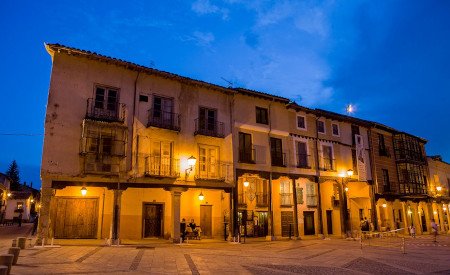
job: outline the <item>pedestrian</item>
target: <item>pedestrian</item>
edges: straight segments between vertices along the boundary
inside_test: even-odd
[[[196,225],[194,219],[191,219],[191,222],[189,224],[189,228],[190,226],[192,230],[195,231],[196,229]]]
[[[434,238],[433,242],[437,242],[438,227],[434,219],[431,220],[431,225],[432,233],[434,237]]]
[[[180,232],[182,240],[182,242],[184,242],[186,234],[186,222],[184,217],[180,223]]]
[[[370,225],[368,220],[367,217],[364,217],[364,231],[368,231],[366,232],[370,231]]]
[[[21,227],[22,223],[22,216],[23,218],[22,212],[20,212],[18,218],[18,226]]]
[[[411,237],[415,238],[416,237],[415,226],[412,224],[410,227],[410,231]]]
[[[33,222],[33,226],[32,235],[35,235],[37,231],[39,216],[37,213],[36,215]]]

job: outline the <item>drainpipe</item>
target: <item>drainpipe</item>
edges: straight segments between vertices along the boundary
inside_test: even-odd
[[[138,155],[136,152],[136,165],[134,168],[133,165],[133,146],[135,134],[135,129],[136,111],[137,107],[136,109],[137,101],[136,103],[137,91],[137,85],[138,79],[140,75],[140,71],[137,72],[136,78],[134,82],[134,91],[133,96],[134,96],[133,100],[132,119],[132,130],[131,128],[132,135],[132,139],[130,154],[130,159],[129,163],[130,167],[130,171],[136,169],[137,169],[137,160]]]
[[[379,182],[377,181],[376,164],[374,158],[374,154],[373,150],[374,150],[372,142],[372,132],[370,128],[368,128],[369,154],[369,159],[371,163],[372,179],[372,183],[370,186],[369,190],[369,194],[371,202],[371,219],[374,226],[374,228],[378,228],[377,214],[376,201],[375,197],[377,184]]]
[[[319,144],[318,140],[319,140],[318,136],[317,123],[320,117],[320,116],[315,118],[315,135],[316,133],[315,142],[315,148],[316,178],[317,185],[318,199],[318,209],[319,229],[319,235],[323,234],[323,229],[322,210],[321,199],[320,184],[319,155]]]

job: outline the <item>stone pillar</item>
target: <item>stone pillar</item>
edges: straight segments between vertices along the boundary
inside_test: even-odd
[[[273,226],[273,207],[272,196],[273,192],[272,188],[273,184],[272,179],[272,173],[270,173],[269,182],[269,191],[268,198],[269,196],[268,219],[268,236],[266,236],[266,240],[267,240],[271,241],[275,239],[274,237]]]
[[[174,243],[179,243],[180,241],[180,223],[181,219],[180,215],[181,199],[181,194],[183,193],[177,190],[171,190],[171,206],[172,222],[171,237]]]
[[[43,238],[47,240],[53,237],[53,231],[51,217],[51,210],[52,200],[54,196],[55,189],[51,188],[51,181],[43,180],[42,185],[40,201],[39,217],[37,235],[37,243],[41,243]]]
[[[121,202],[122,190],[116,190],[113,190],[114,195],[113,202],[113,210],[111,222],[110,238],[111,242],[109,242],[113,245],[119,245],[120,243],[120,218]]]

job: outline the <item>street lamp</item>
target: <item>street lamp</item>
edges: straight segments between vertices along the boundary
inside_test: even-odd
[[[438,192],[441,192],[442,188],[441,186],[437,186],[436,189]]]
[[[187,163],[189,167],[185,170],[186,178],[189,177],[190,172],[194,171],[193,170],[193,166],[194,167],[196,163],[196,159],[195,157],[191,155],[192,156],[187,159]]]
[[[87,194],[87,188],[86,187],[82,187],[80,191],[81,191],[81,195],[84,196]]]
[[[203,191],[201,191],[198,197],[200,201],[203,201],[204,200],[204,196],[202,192]]]
[[[348,210],[347,193],[349,189],[344,183],[344,178],[347,178],[352,176],[353,174],[353,170],[349,169],[348,171],[342,172],[338,175],[341,179],[341,189],[339,190],[345,190],[345,192],[342,192],[342,196],[341,219],[341,229],[343,230],[344,234],[347,234],[348,229],[352,227],[351,221],[351,212],[349,208]]]
[[[249,182],[246,178],[243,183],[244,188],[245,187],[248,187],[249,186]]]

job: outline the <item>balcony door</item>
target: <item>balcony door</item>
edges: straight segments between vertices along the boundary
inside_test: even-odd
[[[118,90],[102,87],[96,87],[95,93],[94,104],[94,115],[103,117],[104,116],[108,118],[115,117],[117,116],[118,108],[118,100],[119,94]]]
[[[251,134],[250,134],[239,132],[239,160],[240,162],[249,163],[253,163],[254,161],[252,151],[252,143]]]
[[[271,157],[272,165],[275,166],[282,166],[284,165],[283,160],[282,143],[282,140],[277,138],[272,138],[271,136],[270,141],[271,153]]]
[[[298,167],[301,168],[306,168],[308,167],[307,144],[304,142],[297,142],[297,149],[298,163]]]
[[[214,179],[219,177],[219,166],[218,168],[219,160],[219,152],[218,147],[212,146],[199,146],[199,173],[198,177],[205,179]]]
[[[199,107],[199,130],[202,131],[202,130],[210,133],[214,133],[218,130],[216,128],[217,114],[217,110],[203,107]]]
[[[157,124],[160,126],[169,126],[173,125],[174,118],[173,109],[174,104],[173,103],[173,99],[171,98],[167,98],[158,96],[154,96],[153,99],[153,112],[152,110],[153,118],[153,123]]]
[[[150,160],[149,164],[149,171],[151,175],[167,176],[171,175],[172,161],[172,142],[154,141],[153,140],[152,144]]]

